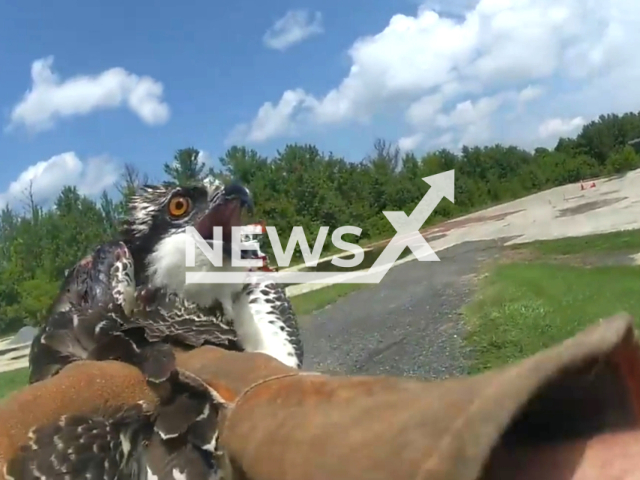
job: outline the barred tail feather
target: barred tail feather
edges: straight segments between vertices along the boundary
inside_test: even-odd
[[[5,475],[8,480],[56,480],[61,478],[95,480],[115,480],[119,478],[135,478],[134,474],[145,442],[152,435],[152,424],[150,415],[144,411],[143,405],[137,404],[112,415],[73,415],[63,416],[58,422],[32,429],[29,436],[30,442],[22,446],[17,454],[9,460],[5,468]]]

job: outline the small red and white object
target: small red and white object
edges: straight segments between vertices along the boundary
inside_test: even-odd
[[[595,181],[590,182],[592,183],[587,183],[581,182],[580,187],[581,191],[597,187]]]
[[[245,243],[254,244],[256,248],[252,252],[256,259],[262,260],[262,267],[253,267],[249,270],[256,270],[265,271],[269,272],[274,270],[269,266],[268,257],[265,253],[261,251],[260,246],[260,235],[265,233],[266,229],[265,222],[261,221],[262,222],[246,225],[253,227],[259,227],[260,233],[251,234],[247,234],[243,235],[242,241]]]

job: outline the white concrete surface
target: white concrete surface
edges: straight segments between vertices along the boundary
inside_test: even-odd
[[[595,181],[596,187],[581,191],[579,183],[559,187],[470,215],[463,218],[472,219],[522,210],[503,219],[472,224],[454,229],[441,238],[430,243],[434,250],[441,250],[465,241],[496,239],[501,237],[520,236],[509,244],[600,233],[640,228],[640,170],[636,170],[619,179],[609,180],[603,179]],[[600,201],[612,201],[619,198],[617,203],[576,215],[561,216],[562,210]]]
[[[9,345],[7,341],[3,341],[0,347],[3,349],[11,347],[11,351],[0,356],[0,372],[3,372],[21,368],[28,366],[28,360],[27,356],[30,348],[30,343],[31,342],[13,346]]]
[[[511,244],[540,240],[592,234],[640,228],[640,170],[636,170],[621,178],[613,179],[595,179],[596,187],[581,191],[579,183],[562,186],[494,207],[454,220],[457,225],[463,220],[480,220],[479,222],[448,229],[447,222],[430,229],[429,234],[443,233],[443,237],[429,242],[436,252],[466,241],[487,240],[516,236]],[[587,205],[592,202],[613,201],[619,199],[616,203],[589,210],[577,215],[562,215],[564,209]],[[6,358],[0,359],[0,372],[26,366],[26,360],[14,360],[17,352]],[[327,286],[327,284],[293,285],[286,290],[291,297]],[[485,216],[505,214],[505,218],[495,220],[481,220]],[[396,262],[394,266],[416,259],[412,254]],[[636,259],[640,265],[640,253]],[[23,352],[28,352],[28,344]]]

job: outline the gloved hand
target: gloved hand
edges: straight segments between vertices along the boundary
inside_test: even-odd
[[[331,376],[306,373],[291,369],[264,354],[230,352],[208,346],[177,355],[177,366],[203,381],[210,388],[216,414],[217,447],[221,452],[226,477],[254,480],[382,480],[427,479],[432,480],[635,479],[640,468],[640,355],[629,316],[622,315],[601,322],[562,343],[515,364],[476,376],[430,382],[404,378]],[[120,423],[138,434],[128,437],[131,452],[143,447],[145,431],[170,394],[150,385],[133,366],[110,362],[79,362],[66,367],[58,376],[20,391],[0,404],[0,460],[5,464],[17,456],[18,445],[28,443],[30,428],[58,423],[62,415],[89,415],[102,420],[103,431]],[[145,403],[127,415],[117,414],[113,407],[133,407]],[[27,469],[13,471],[14,480],[30,478]],[[123,449],[115,436],[107,448]]]

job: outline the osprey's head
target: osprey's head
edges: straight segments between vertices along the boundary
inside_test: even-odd
[[[159,287],[178,294],[197,303],[207,305],[211,302],[211,285],[185,285],[186,264],[187,227],[194,227],[203,239],[212,241],[214,227],[222,227],[224,245],[230,249],[232,227],[243,225],[243,212],[252,213],[253,203],[249,189],[235,182],[226,186],[217,180],[207,179],[203,184],[183,186],[151,185],[144,186],[139,194],[130,199],[129,212],[122,234],[135,259],[137,278],[153,287]],[[221,271],[221,267],[216,267],[196,248],[196,271]],[[222,267],[222,271],[228,271],[231,267]]]

